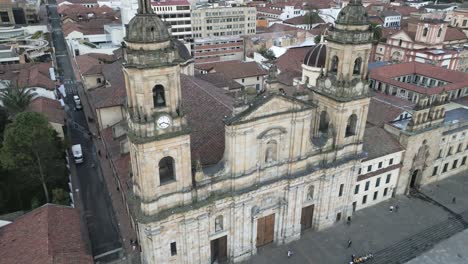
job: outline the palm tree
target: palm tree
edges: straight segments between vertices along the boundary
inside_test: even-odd
[[[31,89],[17,87],[10,84],[6,88],[0,91],[0,99],[5,109],[8,113],[10,117],[13,117],[19,113],[25,111],[30,104],[36,93],[32,92]]]

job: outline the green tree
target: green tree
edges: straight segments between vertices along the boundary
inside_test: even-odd
[[[380,24],[371,22],[371,25],[373,33],[373,37],[374,41],[379,42],[382,37],[382,26]]]
[[[24,112],[18,114],[12,123],[7,125],[4,134],[3,148],[0,151],[0,161],[2,166],[6,169],[15,170],[29,184],[41,184],[44,196],[46,203],[50,202],[48,186],[60,180],[65,174],[65,164],[63,158],[63,145],[57,134],[49,125],[47,120],[43,115],[33,112]]]
[[[7,88],[0,91],[0,99],[3,103],[4,107],[10,116],[13,117],[19,113],[24,111],[30,104],[33,98],[36,94],[31,89],[23,88],[18,87],[10,84]]]
[[[271,61],[276,59],[276,57],[273,52],[273,51],[270,50],[265,47],[263,47],[258,50],[258,51],[263,57]]]
[[[63,189],[59,188],[57,188],[52,190],[52,203],[56,204],[67,205],[67,206],[70,205],[70,197],[68,192]]]

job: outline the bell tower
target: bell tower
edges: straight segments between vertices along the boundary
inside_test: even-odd
[[[351,0],[349,4],[341,10],[335,22],[335,26],[329,31],[326,46],[326,58],[324,67],[313,89],[313,99],[319,105],[314,131],[314,142],[324,142],[332,139],[334,148],[341,149],[347,146],[349,151],[341,151],[338,155],[346,154],[350,151],[356,153],[362,151],[362,144],[370,99],[370,94],[367,81],[368,62],[371,50],[373,34],[369,22],[367,13],[360,0]]]
[[[139,0],[138,13],[129,23],[123,45],[123,70],[127,95],[127,115],[128,133],[135,194],[139,200],[142,212],[148,215],[154,214],[162,210],[186,204],[191,202],[190,190],[192,185],[190,147],[190,136],[181,103],[180,63],[184,61],[168,31],[165,25],[151,9],[150,0]]]

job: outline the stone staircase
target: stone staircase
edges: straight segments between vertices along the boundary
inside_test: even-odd
[[[433,204],[447,211],[451,215],[448,219],[425,229],[402,240],[386,248],[374,253],[374,258],[366,263],[373,264],[402,264],[412,259],[429,250],[438,243],[468,228],[468,210],[459,214],[455,212],[424,194],[416,190],[411,190],[410,195],[411,196]]]

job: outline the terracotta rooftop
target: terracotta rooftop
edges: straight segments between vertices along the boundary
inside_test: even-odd
[[[101,61],[93,57],[88,55],[89,54],[85,54],[76,57],[76,62],[78,66],[78,69],[82,75],[86,75],[89,70],[96,65],[102,64],[101,63]]]
[[[364,152],[367,152],[368,156],[364,161],[373,159],[375,158],[402,151],[403,149],[396,138],[387,132],[382,128],[374,126],[367,126],[364,132],[364,137],[363,148]]]
[[[215,72],[217,73],[212,73],[196,75],[198,76],[196,77],[212,84],[217,87],[220,88],[228,90],[238,90],[242,88],[243,88],[243,86],[235,81],[234,81],[228,77],[223,73],[219,72]]]
[[[311,48],[310,46],[305,46],[307,47],[302,47],[290,48],[282,55],[278,58],[276,64],[278,68],[281,72],[288,70],[291,71],[302,72],[302,65],[304,58],[307,53]]]
[[[58,263],[65,264],[83,264],[94,263],[81,234],[88,231],[81,229],[80,216],[79,211],[74,208],[51,204],[46,204],[18,218],[12,223],[0,228],[0,262],[5,263],[27,263],[54,264]]]
[[[92,104],[94,108],[102,108],[115,106],[119,106],[123,105],[126,99],[125,81],[124,80],[121,61],[117,61],[110,64],[102,64],[102,74],[104,75],[104,79],[110,83],[109,87],[105,86],[92,89],[89,90],[89,97]]]
[[[384,94],[380,93],[375,93],[370,102],[367,120],[367,122],[375,126],[379,127],[383,127],[385,123],[388,123],[394,120],[401,114],[406,111],[410,111],[414,108],[414,104],[407,100]]]
[[[284,23],[287,24],[296,25],[311,24],[315,24],[324,23],[323,19],[319,16],[317,15],[312,18],[309,22],[307,16],[299,16],[292,18],[284,20]]]
[[[300,29],[293,26],[283,24],[275,23],[273,25],[265,29],[264,30],[265,33],[281,32],[292,31],[299,31],[303,29]]]
[[[49,68],[53,66],[49,61],[44,63],[17,64],[4,65],[0,65],[0,80],[10,80],[14,85],[18,84],[18,86],[27,88],[30,87],[39,87],[51,90],[55,90],[55,82],[50,79]]]
[[[463,40],[467,41],[467,37],[463,32],[461,29],[456,28],[448,27],[446,33],[444,41],[450,41]]]
[[[393,64],[375,68],[371,71],[369,77],[372,79],[395,86],[410,90],[422,94],[432,95],[437,94],[445,90],[447,91],[459,89],[464,87],[468,87],[468,74],[461,72],[446,69],[428,64],[416,62],[405,62],[407,63]],[[393,78],[412,74],[416,74],[429,77],[448,82],[446,85],[435,87],[425,87],[419,86],[409,83],[401,82]]]
[[[92,19],[84,21],[76,22],[78,23],[72,22],[64,23],[62,27],[65,36],[67,36],[71,33],[75,31],[80,32],[85,35],[101,34],[105,34],[104,27],[105,25],[114,24],[119,24],[121,23],[120,19],[106,18],[95,18],[97,19]]]
[[[225,145],[225,133],[223,120],[226,116],[230,116],[232,112],[234,100],[233,98],[225,94],[222,90],[207,82],[198,78],[184,75],[181,75],[182,102],[184,110],[188,116],[187,120],[191,130],[191,156],[193,161],[199,160],[204,165],[213,165],[220,161],[223,157]]]
[[[57,123],[63,125],[65,124],[66,114],[61,105],[59,101],[53,99],[42,97],[37,97],[32,101],[27,110],[27,111],[40,113],[46,116],[49,122],[53,123]]]
[[[233,80],[243,78],[259,76],[266,75],[266,71],[261,68],[256,62],[247,62],[239,61],[233,60],[235,61],[228,61],[212,63],[200,64],[194,66],[198,69],[206,70],[210,72],[218,72],[222,73]]]

